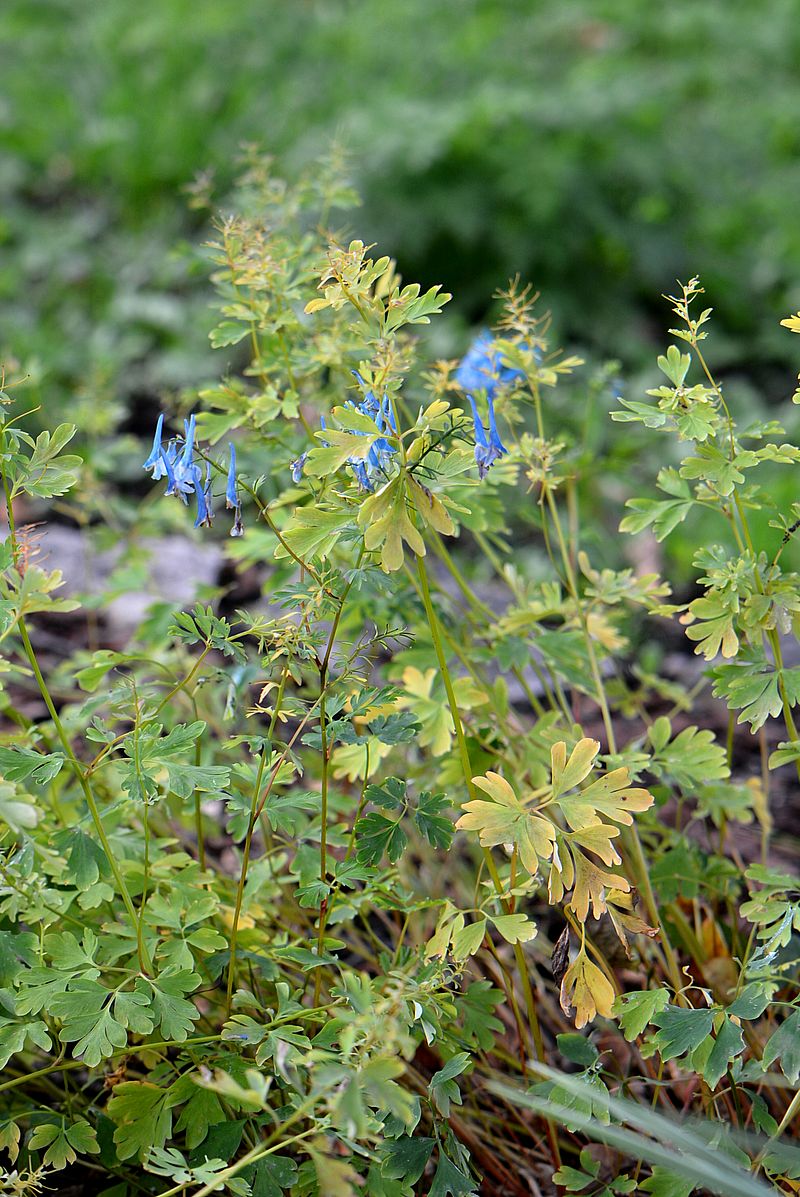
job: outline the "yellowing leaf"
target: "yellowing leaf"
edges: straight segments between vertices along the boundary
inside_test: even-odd
[[[577,852],[574,857],[575,873],[574,889],[570,904],[580,922],[585,922],[591,904],[593,917],[598,918],[607,910],[605,899],[606,891],[611,890],[630,892],[630,885],[622,875],[607,872],[595,865],[582,853]]]
[[[577,786],[591,771],[595,759],[599,752],[600,744],[596,740],[585,738],[578,742],[567,762],[566,755],[566,744],[562,741],[555,743],[551,749],[552,795],[557,799],[560,794]]]
[[[365,529],[364,539],[365,549],[372,550],[381,547],[381,565],[385,572],[393,572],[401,568],[404,560],[403,540],[417,556],[424,556],[426,552],[424,541],[408,515],[406,491],[403,474],[388,483],[379,491],[369,497],[362,503],[358,516],[358,525]]]
[[[593,781],[585,788],[573,794],[560,796],[558,803],[567,822],[573,830],[580,830],[601,823],[600,814],[613,821],[627,826],[633,823],[632,812],[641,812],[651,807],[655,799],[646,789],[629,786],[629,772],[627,768],[618,768]]]
[[[371,737],[364,743],[338,745],[334,751],[331,759],[333,775],[336,779],[346,778],[353,782],[371,777],[377,772],[382,760],[392,751],[391,746],[383,743],[376,737]],[[369,771],[367,775],[367,748]]]
[[[560,996],[560,1004],[565,1013],[569,1015],[574,1012],[575,1028],[580,1029],[595,1018],[598,1013],[603,1017],[610,1018],[615,997],[615,990],[602,971],[586,957],[583,950],[567,970],[562,981]]]
[[[455,532],[455,527],[449,514],[439,499],[430,491],[422,486],[409,476],[408,481],[409,495],[422,521],[442,534],[451,535]]]
[[[485,776],[472,779],[475,785],[490,795],[493,801],[473,800],[464,804],[465,813],[456,824],[458,829],[478,831],[481,844],[486,847],[509,843],[516,847],[523,865],[533,876],[538,870],[540,860],[547,860],[551,857],[556,834],[554,826],[545,818],[527,810],[520,802],[508,782],[497,773],[489,772]]]
[[[614,927],[616,933],[629,959],[630,953],[626,932],[633,934],[644,934],[652,937],[658,934],[658,928],[650,926],[633,911],[633,897],[630,893],[617,890],[610,890],[606,896],[607,911]]]
[[[628,644],[627,638],[620,633],[609,618],[602,612],[589,612],[586,618],[588,632],[590,636],[604,647],[610,653],[619,652],[625,649]]]
[[[423,673],[415,667],[409,666],[403,670],[402,681],[406,694],[397,699],[396,706],[401,709],[410,709],[422,725],[419,742],[422,747],[430,747],[433,756],[441,756],[451,748],[454,726],[445,693],[434,693],[436,671],[432,668]],[[486,695],[473,684],[469,678],[458,678],[453,683],[459,709],[468,710],[486,701]]]
[[[606,865],[610,866],[622,864],[621,858],[611,840],[619,836],[620,832],[619,828],[603,824],[598,824],[573,832],[569,836],[569,841],[599,857]]]

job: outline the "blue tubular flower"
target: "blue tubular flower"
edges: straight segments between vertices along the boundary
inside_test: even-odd
[[[290,467],[292,479],[296,483],[300,483],[302,479],[304,465],[307,458],[307,452],[304,452],[296,459],[291,463]]]
[[[492,398],[501,385],[510,383],[524,375],[522,371],[505,363],[499,351],[495,346],[494,339],[489,332],[483,332],[473,342],[455,373],[455,380],[465,392],[483,390]]]
[[[496,424],[493,401],[491,397],[488,398],[488,408],[489,436],[488,440],[473,396],[467,396],[471,406],[474,420],[475,458],[479,473],[479,478],[484,479],[493,462],[508,452],[500,439]]]
[[[178,494],[178,484],[173,470],[174,456],[174,451],[171,460],[169,450],[165,453],[163,449],[161,450],[160,471],[157,475],[154,471],[154,478],[166,476],[167,480],[167,489],[164,495],[169,496]]]
[[[375,439],[369,449],[366,458],[354,457],[347,460],[360,489],[372,492],[378,475],[382,481],[386,477],[388,464],[396,451],[384,436]],[[380,403],[358,371],[352,370],[353,375],[362,389],[363,395],[360,403],[348,402],[347,406],[371,418],[374,422],[379,432],[386,430],[396,431],[395,424],[389,397],[385,393]],[[357,435],[371,435],[366,432]]]
[[[366,467],[363,461],[356,459],[351,459],[349,463],[350,464],[357,482],[362,489],[370,492],[374,489]]]
[[[229,509],[237,509],[239,506],[236,475],[236,453],[234,443],[229,443],[230,459],[226,488],[226,507]]]
[[[212,463],[207,459],[204,479],[200,464],[195,459],[195,415],[184,421],[184,444],[179,454],[177,438],[171,438],[165,448],[163,444],[163,430],[164,418],[162,414],[158,420],[151,452],[143,467],[152,471],[153,479],[167,478],[166,496],[179,496],[184,504],[188,504],[188,495],[194,494],[197,505],[195,527],[211,527],[214,516],[212,505]],[[235,510],[231,536],[242,536],[244,531],[237,485],[235,446],[229,443],[230,459],[226,490],[226,506]]]
[[[210,464],[208,464],[205,484],[203,483],[200,469],[196,465],[192,465],[192,476],[193,486],[197,502],[197,512],[194,524],[195,528],[202,526],[212,527],[213,513],[210,506],[211,481],[210,476]]]
[[[508,451],[501,441],[499,435],[496,424],[493,397],[487,396],[490,434],[489,443],[490,448],[494,454],[493,460],[499,456],[506,455]]]
[[[162,440],[164,418],[163,413],[159,415],[150,454],[144,463],[142,468],[146,470],[151,470],[161,466]]]
[[[168,475],[169,485],[166,493],[170,495],[177,494],[184,503],[188,503],[188,496],[194,489],[194,472],[196,468],[193,461],[194,452],[195,418],[193,414],[188,421],[184,421],[185,431],[185,442],[182,454],[178,457],[175,447],[171,442],[166,458],[171,468],[172,478]]]
[[[396,434],[397,430],[392,405],[388,394],[385,394],[381,406],[381,414],[387,426],[391,429],[392,433]]]

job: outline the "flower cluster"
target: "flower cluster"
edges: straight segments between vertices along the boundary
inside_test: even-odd
[[[212,502],[212,466],[210,460],[205,459],[205,472],[196,459],[194,413],[184,423],[184,437],[170,437],[165,448],[163,441],[164,415],[160,414],[158,420],[150,453],[142,467],[150,471],[154,482],[164,478],[167,482],[166,496],[178,496],[184,504],[188,504],[188,496],[193,494],[196,501],[195,527],[211,527],[214,517]],[[240,500],[238,494],[235,446],[229,443],[230,454],[225,496],[227,508],[235,511],[231,536],[237,537],[243,535]]]
[[[497,429],[494,408],[494,398],[499,388],[522,376],[522,371],[510,366],[504,362],[489,332],[484,332],[476,338],[455,373],[455,381],[464,391],[471,406],[474,424],[475,456],[480,478],[484,478],[494,461],[508,452],[501,440]],[[488,409],[488,436],[479,412],[473,392],[485,395]]]
[[[377,480],[385,480],[388,466],[395,451],[385,437],[381,437],[372,444],[365,460],[352,459],[348,462],[361,488],[367,491],[373,491]],[[370,417],[380,431],[396,432],[396,425],[390,399],[386,393],[380,402],[357,371],[352,372],[365,393],[360,404],[349,404],[356,410]]]
[[[365,459],[350,457],[347,462],[362,490],[372,492],[377,483],[385,481],[389,464],[396,451],[382,435],[374,441]],[[348,406],[373,420],[379,431],[396,432],[396,422],[388,394],[384,394],[383,399],[379,402],[358,371],[352,371],[364,393],[361,403],[348,402]],[[307,453],[302,453],[290,466],[292,477],[295,482],[300,482]],[[321,428],[325,430],[325,418],[321,417]],[[356,432],[355,435],[370,435]]]

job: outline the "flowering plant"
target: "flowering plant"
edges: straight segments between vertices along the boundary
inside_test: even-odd
[[[699,506],[720,516],[736,548],[700,551],[702,597],[676,603],[658,576],[588,558],[579,513],[599,496],[589,421],[558,412],[559,440],[548,437],[552,408],[583,363],[552,348],[549,320],[518,282],[505,291],[497,329],[480,334],[461,360],[426,363],[419,333],[450,296],[401,282],[390,259],[320,233],[321,213],[352,198],[334,170],[324,168],[290,190],[255,156],[242,182],[238,215],[223,220],[210,247],[220,311],[211,342],[232,356],[225,378],[193,395],[180,432],[162,412],[144,466],[157,486],[135,531],[164,518],[164,495],[195,503],[195,528],[213,535],[217,493],[230,512],[230,560],[257,573],[269,605],[241,610],[220,594],[190,610],[153,609],[125,649],[80,647],[61,671],[43,671],[29,624],[76,606],[57,595],[60,577],[37,564],[19,506],[61,497],[75,485],[81,461],[63,453],[73,428],[30,439],[6,402],[0,455],[9,525],[1,584],[8,729],[0,749],[0,907],[2,1144],[11,1191],[31,1192],[64,1167],[105,1181],[107,1197],[138,1193],[469,1197],[484,1182],[510,1191],[690,1194],[700,1182],[712,1191],[760,1195],[798,1175],[792,1150],[779,1140],[798,1108],[797,1006],[791,942],[800,921],[795,880],[772,863],[768,769],[748,780],[738,772],[733,726],[726,745],[688,720],[688,689],[648,667],[647,626],[678,618],[713,668],[715,689],[757,732],[782,716],[787,734],[768,764],[793,769],[800,756],[792,712],[800,693],[780,637],[796,626],[798,580],[778,564],[798,525],[784,518],[776,547],[756,548],[746,514],[770,495],[745,484],[745,470],[794,463],[800,454],[769,424],[740,433],[699,348],[707,313],[694,317],[695,281],[672,302],[689,355],[672,348],[659,362],[668,380],[644,401],[622,395],[601,369],[583,399],[621,404],[615,419],[672,433],[688,454],[658,477],[667,500],[631,500],[623,528],[666,535]],[[544,549],[538,565],[508,543],[510,518]],[[730,828],[757,822],[762,840],[746,863]],[[708,1119],[703,1132],[680,1131],[670,1119],[693,1105]],[[41,705],[31,719],[20,704],[34,682]],[[709,1140],[724,1151],[722,1164],[708,1164]],[[624,653],[638,643],[640,658],[623,670]],[[593,1138],[612,1145],[604,1157],[588,1149]],[[706,381],[686,383],[694,364]]]

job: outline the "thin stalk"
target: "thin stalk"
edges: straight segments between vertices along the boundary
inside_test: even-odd
[[[227,1017],[230,1018],[235,972],[239,922],[251,852],[252,839],[257,820],[257,809],[268,750],[265,744],[261,750],[256,779],[252,795],[250,813],[243,849],[242,860],[237,890],[231,931],[226,1000]]]
[[[141,968],[144,973],[150,973],[152,965],[136,910],[103,825],[99,809],[79,761],[73,750],[52,700],[30,640],[24,618],[19,620],[19,628],[25,653],[35,677],[40,691],[60,741],[83,792],[91,818],[115,880],[119,892],[137,936],[137,951]]]
[[[352,576],[343,592],[331,627],[325,652],[319,666],[320,697],[319,702],[319,712],[321,752],[320,863],[320,886],[323,893],[327,884],[327,859],[329,778],[330,768],[330,750],[328,740],[326,701],[326,694],[330,661],[346,601],[353,584]],[[325,895],[321,899],[318,925],[317,952],[321,960],[324,948],[324,938],[330,900]],[[321,967],[315,970],[314,993],[314,1006],[319,1003],[322,979]],[[356,561],[355,570],[359,570],[365,551],[363,543]]]
[[[476,798],[471,762],[459,710],[448,667],[437,618],[432,605],[427,575],[423,557],[417,555],[417,564],[425,610],[453,722],[465,784],[471,801]],[[520,943],[514,943],[513,949],[526,1007],[527,1015],[536,1057],[540,1062],[544,1062],[544,1045],[524,953]],[[492,882],[505,911],[509,912],[509,903],[503,896],[503,884],[490,850],[484,846],[483,855]],[[560,1155],[555,1127],[548,1121],[548,1131],[554,1163],[560,1166]]]
[[[576,580],[563,534],[556,504],[551,489],[547,488],[547,501],[562,558],[568,586],[582,628],[592,675],[603,720],[609,751],[616,754],[616,739],[595,649],[584,610],[581,603]],[[622,829],[621,839],[632,867],[632,871],[650,919],[662,930],[661,945],[671,982],[677,995],[682,990],[683,985],[677,960],[662,921],[650,879],[648,866],[635,824]]]

